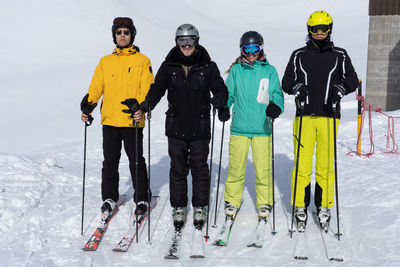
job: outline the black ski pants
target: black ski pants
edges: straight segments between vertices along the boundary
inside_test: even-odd
[[[193,140],[184,140],[168,137],[168,150],[171,161],[170,170],[170,203],[172,207],[187,207],[188,198],[187,177],[190,168],[192,178],[192,204],[194,207],[199,206],[207,206],[209,199],[210,178],[207,160],[209,152],[209,139]]]
[[[104,158],[102,172],[102,179],[101,188],[103,201],[109,198],[117,202],[119,198],[119,175],[118,168],[121,155],[122,141],[123,141],[125,151],[129,160],[129,166],[132,179],[132,183],[135,190],[134,197],[134,201],[137,193],[138,201],[148,201],[148,196],[147,192],[148,188],[148,179],[145,160],[143,156],[143,128],[138,128],[138,188],[136,188],[136,179],[135,175],[136,171],[135,156],[135,151],[136,129],[132,127],[115,127],[103,125],[103,152]]]

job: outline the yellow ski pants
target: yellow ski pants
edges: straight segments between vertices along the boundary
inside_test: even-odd
[[[224,200],[238,207],[240,206],[243,193],[243,188],[245,180],[245,175],[247,159],[250,145],[251,145],[256,176],[255,181],[257,208],[264,204],[272,205],[272,182],[271,167],[272,163],[271,152],[271,136],[263,136],[251,137],[235,135],[230,134],[229,151],[229,166],[227,178],[225,183]]]
[[[333,118],[324,117],[304,116],[302,123],[301,144],[300,149],[295,206],[302,207],[308,207],[310,203],[310,187],[313,164],[314,149],[316,146],[315,176],[316,180],[314,196],[314,201],[317,208],[321,206],[329,208],[334,205],[335,180],[334,163],[334,148],[333,125]],[[300,121],[300,117],[296,117],[293,124],[293,132],[294,154],[295,158],[294,167],[292,173],[292,183],[291,181],[292,191],[291,203],[293,206],[293,201],[295,178],[299,129]],[[336,118],[336,134],[340,121]]]

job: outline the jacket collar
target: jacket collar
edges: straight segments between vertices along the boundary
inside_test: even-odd
[[[329,41],[325,43],[320,47],[311,39],[309,39],[306,44],[307,44],[307,47],[312,50],[315,50],[323,52],[324,51],[331,51],[333,49],[334,45],[332,41]]]
[[[122,48],[116,47],[113,52],[112,54],[115,55],[121,56],[125,56],[132,55],[138,52],[139,52],[139,48],[136,46],[132,45],[132,46],[126,48]]]
[[[181,58],[182,56],[180,51],[178,47],[174,46],[170,51],[164,60],[168,63],[176,64],[178,65],[182,65],[183,63]],[[195,52],[193,53],[196,53],[196,57],[195,64],[203,64],[208,63],[212,60],[211,59],[207,51],[203,46],[199,45],[198,45]]]

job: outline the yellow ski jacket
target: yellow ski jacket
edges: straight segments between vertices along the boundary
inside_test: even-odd
[[[143,102],[154,79],[149,58],[139,52],[138,47],[132,46],[128,48],[115,48],[112,54],[102,57],[95,71],[88,91],[89,95],[88,102],[93,104],[98,102],[102,95],[103,97],[101,107],[101,124],[117,127],[133,127],[133,120],[128,114],[121,111],[128,108],[120,102],[128,98],[135,98],[139,103]],[[139,127],[144,127],[144,115],[139,123]]]

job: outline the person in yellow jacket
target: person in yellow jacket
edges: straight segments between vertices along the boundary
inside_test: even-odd
[[[101,106],[101,120],[103,135],[103,152],[104,158],[102,172],[101,194],[104,201],[101,210],[105,218],[114,210],[115,204],[119,198],[118,188],[119,184],[119,178],[118,167],[121,154],[122,141],[129,160],[129,166],[132,178],[132,183],[135,188],[137,178],[139,186],[135,190],[134,200],[137,200],[135,214],[140,215],[146,212],[149,200],[148,180],[145,160],[143,156],[143,138],[144,116],[140,110],[133,114],[133,119],[121,110],[127,108],[120,102],[130,98],[136,99],[139,103],[143,102],[154,79],[149,58],[139,52],[139,48],[133,44],[136,33],[136,29],[131,18],[125,17],[118,17],[113,20],[112,31],[113,40],[116,46],[112,54],[102,57],[95,71],[87,94],[83,99],[81,103],[82,114],[80,119],[84,122],[88,122],[91,113],[103,95]],[[135,141],[138,137],[138,177],[135,177]],[[138,123],[139,127],[137,138],[133,120]]]

